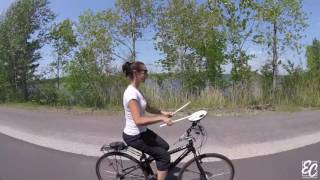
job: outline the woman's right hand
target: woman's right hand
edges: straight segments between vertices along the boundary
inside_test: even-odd
[[[173,123],[170,117],[169,119],[167,116],[162,116],[162,121],[168,125],[169,126],[171,126]]]

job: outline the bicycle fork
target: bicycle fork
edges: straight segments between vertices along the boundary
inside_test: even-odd
[[[201,165],[200,160],[196,157],[198,157],[196,153],[196,151],[193,147],[192,150],[191,150],[194,155],[194,158],[196,162],[198,168],[200,172],[200,176],[201,180],[204,179],[204,180],[208,180],[205,172]]]

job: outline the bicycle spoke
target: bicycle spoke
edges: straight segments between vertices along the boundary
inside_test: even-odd
[[[101,157],[97,162],[96,166],[96,170],[97,174],[99,180],[114,180],[118,179],[125,180],[141,180],[145,179],[146,175],[145,170],[140,167],[139,162],[138,160],[137,160],[133,157],[127,154],[120,152],[110,152]]]
[[[117,172],[119,172],[118,164],[117,157],[115,154],[115,160],[114,158],[117,169]]]
[[[206,177],[210,179],[213,178],[223,175],[227,175],[225,173],[221,173],[219,174],[215,174],[209,177]],[[229,174],[231,173],[226,173]]]
[[[186,172],[190,172],[198,174],[200,174],[200,172],[198,172],[186,169]]]
[[[210,179],[221,175],[221,174],[209,176],[207,175],[211,173],[206,172],[205,176],[206,176],[207,179]],[[194,171],[186,169],[186,172],[194,173],[199,175],[200,177],[201,175],[201,173],[199,172]]]
[[[109,162],[109,166],[110,164],[114,170],[114,171],[118,172],[115,168],[114,166],[113,159],[111,159],[111,162]],[[107,161],[110,161],[109,160],[108,158]]]
[[[188,179],[197,180],[195,179],[200,180],[204,179],[209,180],[209,179],[220,180],[232,180],[234,175],[234,171],[232,163],[225,157],[221,155],[212,153],[208,154],[200,155],[198,160],[203,163],[200,164],[202,169],[203,169],[204,174],[201,173],[198,166],[199,166],[194,159],[188,163],[183,168],[179,177],[182,180]]]
[[[129,175],[131,174],[127,175],[127,177],[134,177],[140,179],[145,179],[145,177],[144,176],[134,175]]]
[[[103,172],[105,172],[109,174],[113,174],[116,175],[117,173],[111,171],[103,170]]]
[[[121,168],[122,169],[123,169],[123,165],[122,158],[120,155]]]
[[[220,170],[217,170],[217,172],[221,172],[220,174],[230,174],[230,171],[225,170],[225,173],[223,170],[222,173]]]

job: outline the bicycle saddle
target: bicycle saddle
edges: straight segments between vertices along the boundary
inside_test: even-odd
[[[113,149],[118,150],[122,150],[126,148],[127,147],[124,142],[119,142],[121,141],[117,142],[113,142],[108,145]]]
[[[127,146],[124,142],[118,141],[114,142],[112,142],[108,145],[105,145],[101,147],[101,151],[106,150],[113,150],[118,151],[123,150],[127,148]]]

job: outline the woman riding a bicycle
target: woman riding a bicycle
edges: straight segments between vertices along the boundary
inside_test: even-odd
[[[125,113],[126,124],[123,133],[123,139],[130,146],[126,146],[123,142],[111,142],[110,144],[102,146],[101,150],[104,154],[96,161],[96,172],[99,180],[150,180],[155,178],[151,164],[156,160],[157,172],[157,179],[164,180],[170,171],[170,176],[179,163],[183,161],[183,166],[179,168],[179,173],[175,175],[178,180],[207,180],[211,179],[222,180],[233,180],[234,176],[234,167],[232,163],[228,158],[221,154],[213,153],[200,153],[201,148],[205,141],[207,136],[205,128],[201,125],[200,121],[206,117],[208,111],[202,110],[195,112],[188,116],[172,121],[177,122],[188,118],[190,126],[178,140],[183,144],[168,151],[169,147],[168,143],[148,128],[147,125],[162,122],[168,125],[172,124],[170,117],[182,108],[173,113],[163,112],[155,108],[150,107],[143,95],[139,90],[139,85],[144,82],[147,77],[147,69],[143,62],[138,62],[130,63],[128,62],[123,65],[123,72],[130,78],[131,82],[125,91],[123,97],[123,102]],[[180,155],[171,162],[169,156],[180,152]],[[145,111],[158,115],[153,117],[144,115]],[[183,160],[192,154],[192,158],[185,162]],[[197,138],[200,145],[196,146]],[[144,154],[150,154],[149,158]]]
[[[148,76],[148,71],[144,63],[139,61],[134,62],[127,62],[123,64],[122,69],[126,76],[130,79],[130,83],[125,91],[123,95],[123,103],[125,114],[125,121],[126,119],[125,127],[123,131],[123,138],[126,143],[130,146],[143,152],[151,156],[156,160],[157,172],[157,180],[165,180],[167,175],[170,164],[170,155],[168,152],[169,147],[168,143],[155,133],[146,127],[148,125],[163,122],[168,125],[172,125],[170,117],[172,117],[171,113],[158,110],[157,108],[151,107],[149,103],[146,100],[143,94],[139,89],[140,84],[145,82],[145,81]],[[145,111],[153,114],[157,114],[157,116],[145,116]]]

